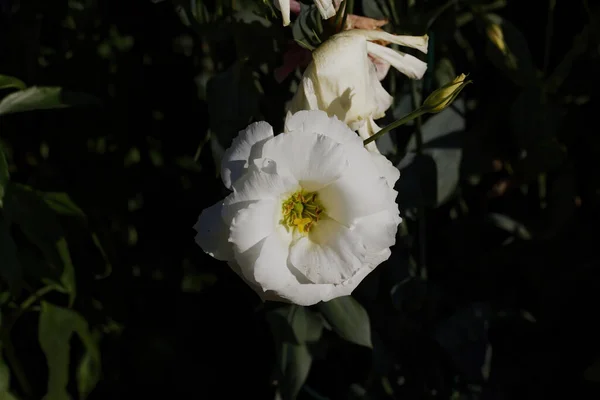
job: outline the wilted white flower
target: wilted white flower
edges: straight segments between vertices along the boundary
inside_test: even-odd
[[[221,173],[224,184],[233,193],[202,212],[196,225],[196,241],[206,253],[229,264],[263,299],[285,301],[303,305],[309,305],[347,295],[378,265],[389,257],[400,220],[394,187],[400,173],[384,156],[365,150],[361,139],[342,122],[319,111],[303,111],[286,117],[285,132],[274,137],[272,127],[266,122],[254,123],[240,133],[223,157]]]
[[[275,0],[274,3],[277,8],[281,11],[283,20],[283,25],[286,26],[290,24],[290,11],[294,11],[296,13],[300,13],[300,3],[296,0]],[[316,6],[323,19],[328,19],[334,16],[341,3],[344,0],[313,0]]]
[[[410,78],[419,79],[423,77],[427,67],[426,63],[411,55],[374,43],[375,39],[415,48],[426,54],[428,43],[428,36],[400,36],[377,30],[363,30],[355,29],[342,32],[333,36],[318,47],[313,53],[313,60],[305,71],[299,88],[289,105],[289,111],[294,112],[301,110],[324,110],[331,116],[335,115],[359,133],[362,138],[366,139],[379,130],[374,120],[383,117],[386,111],[392,104],[392,97],[383,87],[379,81],[376,69],[369,56],[385,61]],[[372,143],[367,146],[371,150],[376,151],[376,144]]]

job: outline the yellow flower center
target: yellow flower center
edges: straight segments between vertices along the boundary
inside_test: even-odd
[[[300,233],[304,234],[308,233],[324,212],[324,209],[318,200],[316,192],[308,192],[303,190],[299,190],[290,196],[287,200],[282,203],[282,210],[283,218],[281,223],[292,229],[297,228]]]

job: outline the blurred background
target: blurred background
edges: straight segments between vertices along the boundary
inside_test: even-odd
[[[592,1],[392,0],[355,0],[354,14],[391,21],[383,29],[399,34],[430,35],[429,70],[422,81],[411,82],[393,69],[382,83],[396,99],[380,127],[410,112],[421,98],[464,71],[473,82],[448,110],[398,128],[377,142],[381,150],[403,173],[396,187],[403,220],[391,257],[364,280],[352,296],[368,313],[373,349],[344,340],[330,328],[306,345],[311,359],[282,358],[279,329],[269,316],[278,306],[264,303],[226,265],[209,257],[195,244],[193,226],[202,210],[228,194],[218,176],[220,157],[238,131],[254,120],[266,120],[280,130],[285,107],[297,85],[303,64],[299,61],[288,75],[275,80],[275,71],[285,64],[284,55],[300,41],[313,43],[329,31],[309,0],[290,27],[283,28],[279,14],[269,2],[245,0],[53,0],[0,0],[0,100],[0,258],[0,399],[117,399],[138,396],[210,399],[249,397],[261,399],[443,399],[600,398],[600,297],[598,231],[600,204],[600,137],[597,126],[600,55],[600,7]]]

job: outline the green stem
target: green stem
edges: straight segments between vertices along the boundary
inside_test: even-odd
[[[379,131],[375,134],[365,140],[364,140],[363,144],[366,145],[374,141],[385,134],[394,129],[416,118],[417,118],[426,113],[426,112],[421,109],[418,109],[413,112],[390,124],[386,126]]]
[[[419,260],[419,273],[421,278],[425,280],[427,279],[426,253],[426,228],[427,224],[425,207],[421,205],[417,208],[418,232]],[[417,115],[415,132],[416,150],[417,155],[422,155],[423,151],[422,120],[421,115]],[[417,110],[419,109],[419,103],[417,87],[415,81],[411,81],[411,95],[413,103],[413,107]]]
[[[48,293],[55,290],[55,286],[45,286],[39,289],[25,300],[20,306],[19,315],[21,314],[31,307],[35,302]]]
[[[10,365],[10,369],[15,376],[23,392],[26,396],[31,397],[33,392],[32,391],[30,383],[26,375],[22,365],[17,356],[14,348],[10,339],[10,332],[6,329],[2,329],[1,340],[2,346],[4,350],[8,364]]]
[[[354,0],[345,0],[345,5],[343,17],[341,22],[341,26],[339,28],[342,32],[345,28],[347,17],[348,15],[353,12],[354,6]]]
[[[544,56],[543,71],[544,75],[546,74],[549,62],[549,60],[553,30],[553,14],[556,3],[556,0],[549,0],[547,17],[547,21],[545,37],[545,49]]]

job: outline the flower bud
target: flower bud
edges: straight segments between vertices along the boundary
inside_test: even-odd
[[[453,81],[441,87],[428,96],[423,103],[422,108],[423,111],[429,113],[437,113],[448,107],[460,93],[466,85],[472,82],[470,81],[465,81],[466,77],[465,73],[456,77]]]
[[[507,47],[504,38],[502,29],[500,25],[495,23],[489,23],[486,28],[486,33],[491,42],[505,55],[507,51]]]

